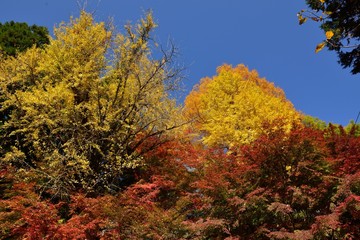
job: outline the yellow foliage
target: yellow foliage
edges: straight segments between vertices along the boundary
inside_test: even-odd
[[[202,79],[200,84],[195,87],[185,100],[185,115],[189,118],[194,120],[194,129],[202,136],[203,144],[214,146],[221,146],[230,148],[237,144],[244,144],[249,143],[256,139],[260,134],[266,131],[263,127],[264,122],[273,122],[279,119],[283,119],[285,128],[290,128],[292,122],[299,120],[299,115],[291,103],[287,100],[283,91],[264,79],[259,77],[257,71],[250,71],[243,65],[239,65],[233,68],[229,65],[223,65],[217,69],[217,75],[212,78],[206,78]]]
[[[71,19],[69,24],[61,24],[55,31],[55,37],[44,50],[33,48],[19,54],[17,58],[8,58],[0,57],[0,112],[6,112],[8,119],[1,128],[5,134],[0,138],[6,145],[4,151],[14,144],[16,151],[1,153],[18,166],[34,168],[49,188],[61,191],[78,187],[92,191],[99,188],[111,189],[126,170],[137,167],[142,164],[143,143],[153,137],[164,136],[169,130],[177,127],[182,121],[180,112],[174,101],[168,97],[167,89],[175,87],[177,75],[172,72],[169,64],[173,55],[166,55],[160,60],[151,59],[149,44],[150,32],[156,26],[150,13],[136,27],[126,26],[126,34],[115,34],[111,26],[94,22],[92,15],[83,11],[78,19]],[[148,147],[159,144],[154,140]]]

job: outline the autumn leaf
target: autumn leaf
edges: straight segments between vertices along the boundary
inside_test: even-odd
[[[328,31],[325,33],[326,37],[327,40],[331,39],[334,35],[334,33],[332,31]]]
[[[319,44],[316,46],[315,52],[317,53],[323,49],[325,45],[325,42],[323,42]]]
[[[329,15],[330,15],[334,12],[329,11],[325,11],[324,14]]]
[[[304,24],[307,20],[306,16],[305,18],[300,14],[298,14],[299,25],[300,25]]]
[[[312,20],[317,22],[321,21],[321,16],[319,17],[311,17]]]

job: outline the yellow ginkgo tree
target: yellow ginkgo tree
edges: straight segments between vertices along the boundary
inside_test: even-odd
[[[223,65],[217,69],[217,75],[212,78],[206,78],[202,79],[199,85],[195,86],[191,93],[187,97],[185,101],[185,113],[188,118],[193,120],[193,124],[194,132],[199,134],[204,144],[211,146],[219,146],[229,148],[235,145],[249,143],[255,140],[260,134],[265,133],[264,122],[271,123],[278,120],[282,122],[284,128],[290,128],[294,121],[298,121],[300,116],[291,103],[287,100],[283,91],[265,79],[260,77],[256,71],[250,71],[243,65],[239,65],[235,67],[228,65]]]
[[[96,23],[90,13],[82,12],[79,18],[72,18],[70,23],[61,25],[55,29],[55,37],[45,49],[32,48],[16,57],[0,57],[0,111],[4,116],[5,121],[0,125],[1,162],[13,165],[24,178],[32,178],[41,183],[41,188],[54,194],[66,194],[69,190],[78,189],[94,192],[117,189],[123,184],[128,172],[142,164],[142,154],[157,145],[167,133],[181,124],[179,110],[174,101],[168,95],[168,91],[176,87],[181,71],[173,67],[175,48],[160,51],[164,54],[158,59],[153,59],[150,52],[151,32],[156,25],[150,13],[136,25],[126,25],[124,34],[116,34],[113,27],[102,22]]]

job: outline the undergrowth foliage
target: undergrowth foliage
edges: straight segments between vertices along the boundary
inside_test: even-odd
[[[360,237],[358,227],[360,219],[360,171],[356,170],[359,153],[356,149],[360,140],[349,133],[340,134],[331,127],[325,131],[308,128],[298,124],[288,134],[280,128],[260,137],[252,145],[239,145],[235,152],[226,153],[221,149],[205,149],[186,140],[177,139],[166,143],[145,155],[145,166],[136,173],[136,182],[117,194],[94,197],[90,197],[81,192],[72,194],[70,199],[63,201],[41,197],[34,183],[26,183],[14,176],[14,169],[4,165],[1,172],[1,184],[0,227],[2,236],[12,238],[49,239],[198,239],[356,239]]]

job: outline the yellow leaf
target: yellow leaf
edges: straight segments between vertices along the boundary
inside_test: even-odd
[[[332,38],[334,34],[332,31],[328,31],[324,34],[326,35],[326,39],[328,40]]]
[[[323,42],[319,44],[316,46],[315,52],[317,53],[323,49],[325,45],[325,42]]]
[[[322,3],[325,3],[325,0],[318,0]]]
[[[307,21],[307,18],[305,18],[301,15],[300,14],[298,15],[299,25],[301,25]]]

